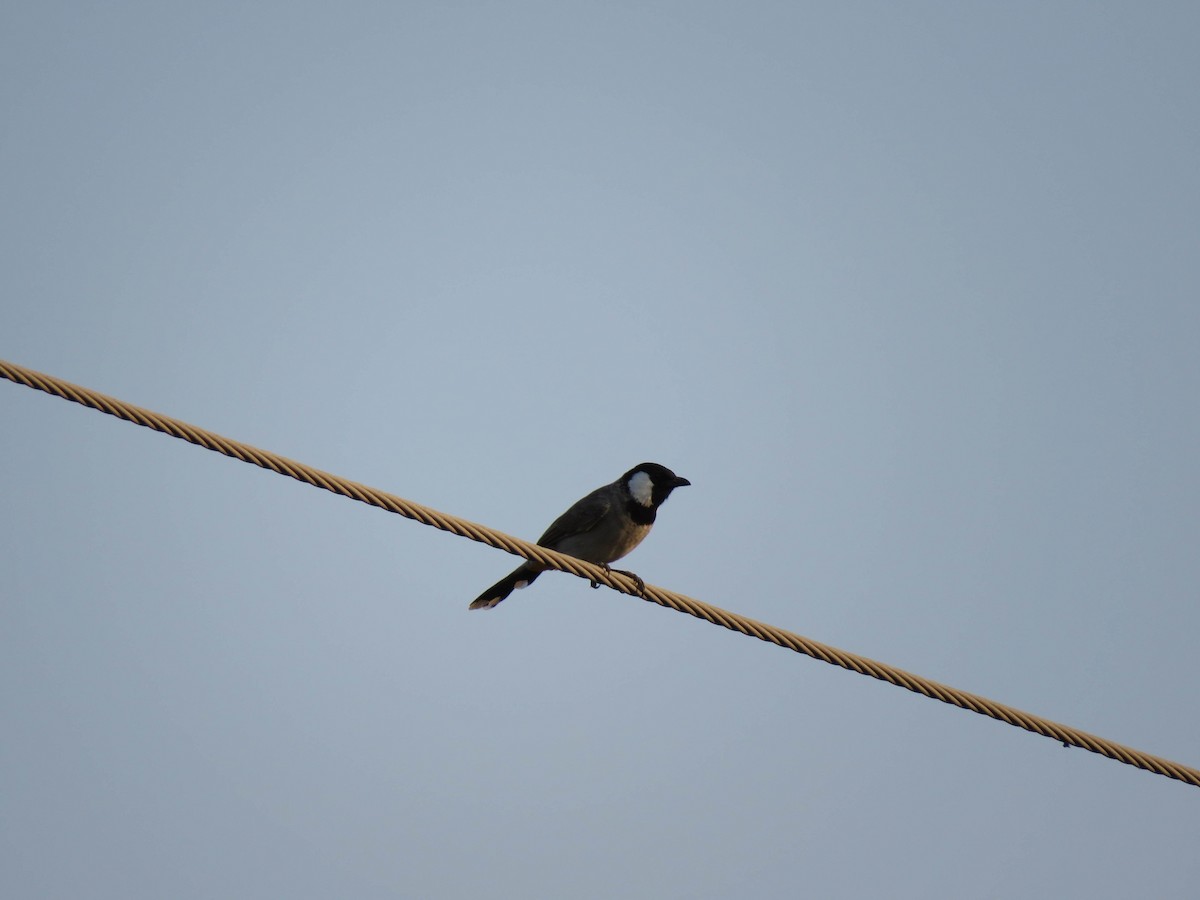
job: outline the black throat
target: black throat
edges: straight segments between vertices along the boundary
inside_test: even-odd
[[[627,500],[627,511],[633,522],[639,525],[650,525],[654,523],[656,518],[657,506],[645,506],[631,498]]]

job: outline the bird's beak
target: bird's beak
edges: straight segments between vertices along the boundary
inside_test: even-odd
[[[674,482],[673,487],[690,486],[691,482],[687,479],[682,477],[676,476]]]

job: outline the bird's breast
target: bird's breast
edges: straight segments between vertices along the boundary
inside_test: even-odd
[[[584,534],[571,536],[560,543],[556,548],[560,551],[594,563],[605,564],[613,562],[627,555],[644,539],[651,529],[650,525],[637,524],[631,520],[618,517],[609,517],[591,531]]]

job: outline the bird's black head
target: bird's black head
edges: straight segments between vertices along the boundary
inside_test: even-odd
[[[659,464],[647,462],[639,465],[630,470],[622,477],[621,481],[635,503],[653,511],[666,500],[675,488],[690,485],[690,481],[677,475],[669,469]]]

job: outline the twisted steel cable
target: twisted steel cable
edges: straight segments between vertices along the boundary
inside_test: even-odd
[[[1200,771],[958,689],[743,616],[678,593],[648,585],[640,595],[635,581],[627,576],[539,546],[476,523],[456,517],[257,448],[24,367],[0,359],[0,375],[12,381],[97,410],[317,487],[403,516],[610,587],[621,592],[758,639],[1059,741],[1065,746],[1075,746],[1148,771],[1200,787]]]

